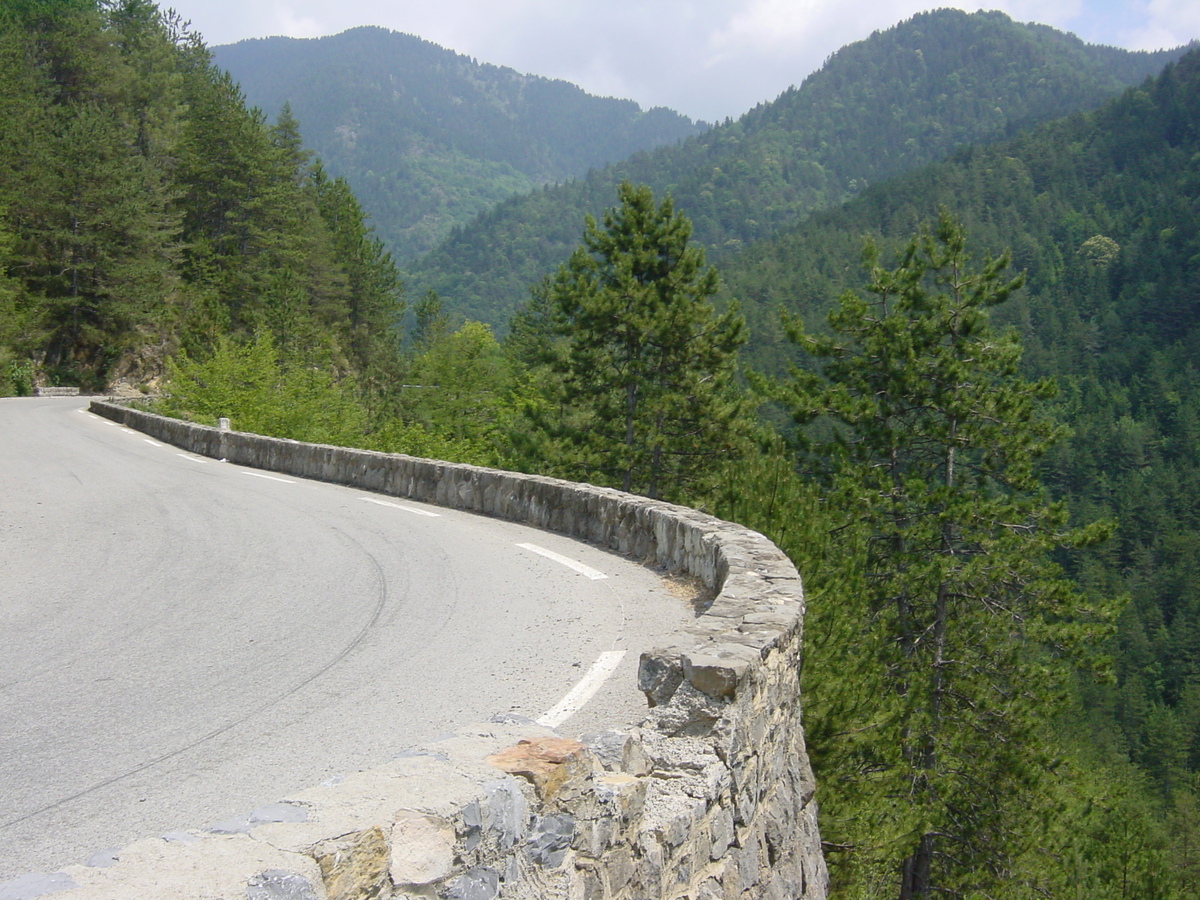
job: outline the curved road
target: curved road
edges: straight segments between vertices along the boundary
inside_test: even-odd
[[[339,774],[382,763],[405,748],[504,711],[539,719],[554,707],[604,654],[629,650],[597,695],[560,727],[567,734],[638,720],[646,707],[636,687],[637,654],[688,620],[689,609],[654,572],[588,545],[509,523],[197,458],[89,413],[84,399],[0,399],[0,882],[33,870],[50,871],[148,835],[209,825]],[[579,564],[581,572],[537,550],[546,550]]]

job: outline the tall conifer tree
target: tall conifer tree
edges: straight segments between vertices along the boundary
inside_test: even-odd
[[[602,224],[588,216],[583,244],[542,288],[549,302],[542,304],[559,339],[548,344],[556,417],[541,416],[541,424],[556,440],[555,462],[560,471],[654,497],[683,497],[737,444],[743,406],[730,389],[738,352],[745,340],[745,324],[736,308],[718,314],[709,301],[719,288],[716,270],[705,266],[703,249],[690,242],[691,225],[668,198],[656,204],[650,188],[624,182],[618,189],[619,206],[604,213]]]
[[[823,805],[825,837],[851,853],[863,897],[993,896],[994,889],[1020,879],[1010,867],[1023,848],[1044,765],[1044,724],[1061,699],[1072,661],[1088,661],[1090,648],[1108,632],[1112,611],[1090,607],[1048,558],[1054,549],[1080,546],[1103,537],[1104,526],[1068,530],[1064,505],[1047,501],[1033,466],[1061,432],[1038,413],[1038,402],[1054,392],[1050,381],[1029,382],[1018,377],[1019,346],[1013,336],[996,334],[988,326],[988,310],[1007,299],[1023,280],[1005,278],[1006,256],[988,260],[976,272],[969,268],[963,231],[944,211],[935,229],[912,240],[895,269],[884,269],[868,247],[869,299],[847,292],[830,316],[831,335],[812,338],[794,324],[790,336],[821,361],[819,374],[797,372],[781,396],[814,437],[802,445],[804,466],[827,486],[829,506],[842,512],[840,545],[859,554],[860,579],[835,608],[815,608],[809,631],[836,630],[844,644],[815,647],[809,657],[807,694],[817,709],[829,702],[820,685],[847,676],[837,654],[848,654],[873,687],[874,702],[844,705],[835,729],[814,728],[824,781],[836,793]],[[864,666],[856,659],[865,648],[874,656]]]

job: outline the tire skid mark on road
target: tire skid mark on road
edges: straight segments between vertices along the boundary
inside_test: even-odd
[[[250,710],[247,714],[216,729],[185,745],[146,761],[125,772],[103,780],[71,795],[7,821],[0,822],[0,829],[12,826],[58,808],[192,750],[251,720],[266,710],[296,693],[323,675],[347,657],[367,636],[379,621],[388,600],[387,582],[381,564],[360,543],[341,529],[333,526],[332,530],[360,550],[374,569],[377,597],[371,616],[351,641],[347,644],[327,663],[280,694]]]
[[[209,733],[189,744],[140,765],[131,771],[118,775],[9,823],[0,823],[1,828],[53,809],[184,753],[240,725],[311,683],[347,656],[363,640],[378,621],[385,606],[386,587],[381,566],[359,543],[339,529],[334,530],[359,547],[371,561],[382,586],[380,599],[370,620],[353,640],[329,663],[277,697],[261,705],[246,716]],[[535,720],[544,727],[557,728],[581,710],[599,691],[616,670],[626,655],[626,650],[613,649],[602,653],[585,675],[560,701]],[[608,575],[579,561],[532,543],[517,543],[518,547],[558,563],[592,580],[609,579]],[[426,517],[441,517],[438,513],[374,497],[360,496],[361,500]],[[621,624],[617,632],[623,635],[627,617],[623,598],[617,595]],[[243,472],[248,475],[289,483],[297,483],[291,480],[255,472]],[[181,452],[177,456],[205,465],[212,460]],[[91,414],[107,424],[127,430],[117,423]],[[614,644],[622,642],[619,636]],[[147,438],[147,443],[157,443]]]

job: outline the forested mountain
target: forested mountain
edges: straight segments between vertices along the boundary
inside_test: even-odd
[[[453,310],[499,325],[527,298],[528,286],[547,274],[577,243],[584,214],[597,214],[611,202],[616,184],[624,178],[672,195],[678,208],[692,220],[697,238],[718,261],[814,210],[835,206],[877,181],[945,156],[958,146],[1001,139],[1035,123],[1096,106],[1125,87],[1158,72],[1167,61],[1182,52],[1137,53],[1091,45],[1045,26],[1017,24],[1001,13],[942,10],[923,14],[836,52],[821,69],[776,99],[677,147],[667,147],[591,173],[577,181],[507,201],[455,232],[424,258],[407,266],[406,281],[417,294],[435,288]]]
[[[1100,761],[1131,760],[1170,816],[1182,897],[1200,887],[1200,860],[1195,853],[1197,788],[1200,784],[1200,73],[1200,50],[1193,50],[1158,76],[1095,111],[1042,126],[1002,143],[963,150],[943,162],[866,190],[840,209],[815,215],[804,224],[727,261],[723,274],[726,297],[740,299],[754,332],[749,345],[757,366],[776,371],[799,360],[779,325],[780,309],[801,317],[818,333],[836,297],[864,281],[859,259],[864,236],[873,235],[885,258],[943,206],[964,223],[978,256],[1011,250],[1014,268],[1025,272],[1027,286],[994,317],[1019,331],[1028,375],[1053,376],[1061,389],[1053,408],[1073,434],[1043,462],[1043,480],[1055,495],[1067,499],[1076,522],[1110,519],[1116,526],[1114,539],[1063,561],[1076,582],[1098,597],[1129,597],[1112,646],[1115,684],[1082,683],[1080,694],[1084,711],[1073,727]],[[1130,841],[1151,841],[1143,826],[1126,821]]]
[[[1161,348],[1185,335],[1200,315],[1196,299],[1197,225],[1197,139],[1200,123],[1194,90],[1200,51],[1192,50],[1151,80],[1093,111],[1039,126],[1005,142],[965,148],[944,161],[872,187],[838,209],[822,212],[724,262],[725,295],[738,299],[755,329],[751,344],[756,367],[778,371],[788,347],[781,339],[778,310],[820,314],[840,292],[862,280],[853,262],[867,233],[892,241],[903,240],[943,204],[962,221],[978,243],[991,250],[1011,249],[1014,267],[1029,274],[1029,290],[1003,313],[1021,329],[1027,365],[1058,377],[1068,377],[1115,353],[1124,356]]]
[[[799,89],[692,140],[505,204],[458,232],[416,271],[464,310],[499,318],[528,299],[503,346],[479,321],[458,327],[437,296],[411,284],[414,326],[399,345],[399,275],[347,185],[309,157],[290,109],[268,125],[187,29],[148,0],[11,0],[0,6],[0,394],[27,392],[33,379],[91,387],[168,376],[161,411],[208,422],[229,415],[238,429],[586,479],[696,505],[764,531],[794,558],[806,581],[805,724],[821,787],[821,825],[838,897],[1185,898],[1200,896],[1200,133],[1200,53],[1124,54],[990,13],[930,12],[838,53]],[[781,380],[735,377],[740,358]],[[722,294],[696,238],[721,260]],[[1089,676],[1106,669],[1097,645],[1112,654],[1112,683]],[[1005,271],[1005,247],[1025,284]]]
[[[135,383],[160,376],[165,358],[180,351],[207,352],[220,340],[267,332],[293,364],[314,366],[332,375],[366,374],[395,356],[391,332],[399,302],[398,276],[345,182],[329,178],[302,148],[294,119],[284,117],[273,127],[247,109],[230,78],[212,65],[201,39],[146,0],[29,0],[0,5],[0,343],[0,388],[27,390],[32,377],[97,389],[120,377]]]
[[[502,200],[546,184],[580,176],[590,169],[703,131],[708,127],[662,107],[644,111],[633,101],[592,96],[568,82],[521,74],[508,68],[484,64],[411,35],[362,26],[334,36],[306,40],[281,37],[249,40],[212,49],[216,63],[230,72],[252,104],[273,117],[288,103],[300,122],[306,145],[317,152],[335,175],[344,176],[363,201],[378,232],[398,260],[405,261],[428,250],[452,229]]]

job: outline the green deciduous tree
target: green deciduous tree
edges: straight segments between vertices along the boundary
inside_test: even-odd
[[[623,183],[618,190],[619,206],[606,212],[601,223],[588,216],[583,244],[540,289],[546,340],[539,345],[552,376],[545,381],[551,401],[536,419],[551,440],[550,462],[561,472],[652,496],[681,497],[691,490],[737,442],[743,406],[730,391],[738,352],[746,337],[743,320],[735,308],[718,314],[709,301],[718,288],[716,271],[705,266],[703,250],[690,242],[691,225],[668,198],[656,204],[650,188]]]
[[[285,365],[269,331],[260,332],[253,340],[242,345],[223,337],[205,358],[193,360],[184,353],[168,364],[167,395],[157,406],[161,412],[214,426],[220,417],[228,417],[236,430],[322,443],[353,445],[363,440],[365,419],[351,382],[336,382],[326,369],[309,365]]]
[[[819,360],[818,373],[798,372],[778,393],[806,429],[800,459],[824,487],[850,573],[834,601],[812,604],[806,693],[813,751],[833,796],[823,804],[823,833],[852,861],[843,872],[858,887],[853,896],[985,896],[1018,878],[1010,866],[1036,828],[1037,786],[1048,759],[1041,729],[1064,695],[1073,662],[1088,662],[1092,646],[1108,633],[1112,610],[1087,603],[1048,558],[1053,551],[1092,543],[1106,534],[1103,525],[1068,530],[1064,505],[1049,502],[1038,485],[1034,463],[1062,433],[1038,413],[1038,403],[1054,393],[1051,381],[1027,382],[1018,375],[1019,345],[1011,334],[997,334],[988,326],[988,310],[1007,299],[1023,280],[1005,277],[1006,256],[970,269],[962,230],[944,211],[935,227],[912,241],[893,269],[884,268],[868,245],[868,298],[847,292],[829,318],[831,334],[814,338],[793,323],[790,337]],[[850,671],[857,685],[838,684]]]
[[[512,380],[508,360],[487,325],[476,322],[467,322],[454,332],[443,330],[427,335],[411,365],[410,376],[413,384],[407,386],[402,398],[406,419],[420,423],[431,431],[452,441],[458,441],[478,449],[493,446],[502,422],[508,418],[510,407],[508,395]]]

